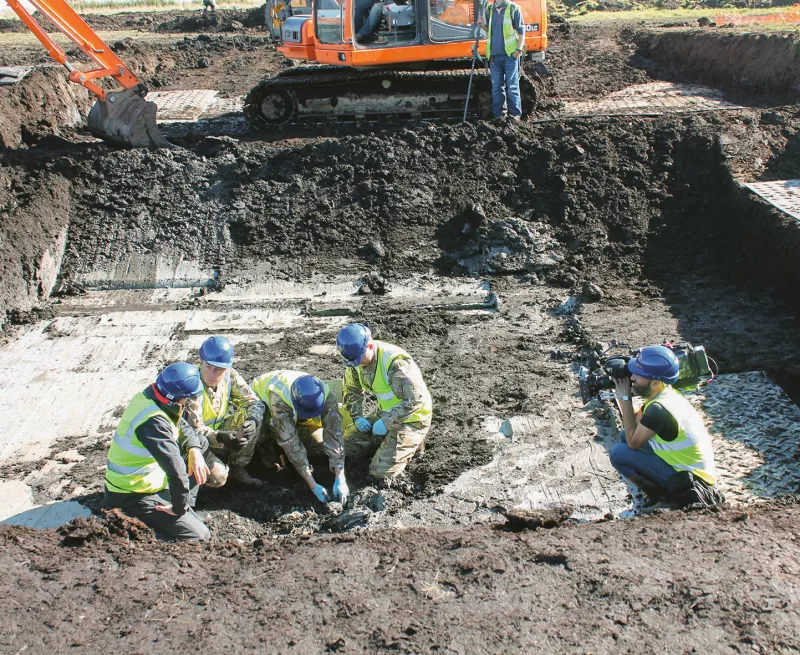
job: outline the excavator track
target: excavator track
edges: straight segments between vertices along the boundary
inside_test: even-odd
[[[263,81],[251,90],[245,101],[244,112],[252,126],[268,130],[316,125],[323,122],[332,123],[388,118],[403,119],[449,119],[463,116],[469,84],[470,68],[457,69],[458,62],[437,62],[423,70],[396,69],[388,68],[362,70],[345,67],[310,65],[291,68]],[[485,69],[476,69],[473,79],[468,116],[491,119],[491,82]],[[536,106],[536,87],[531,79],[522,74],[520,84],[524,117],[531,114]],[[449,70],[436,70],[446,66]]]

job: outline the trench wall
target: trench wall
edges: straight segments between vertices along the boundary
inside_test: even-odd
[[[668,65],[684,76],[730,93],[754,93],[783,96],[796,95],[800,88],[800,40],[796,34],[739,34],[694,30],[675,32],[641,32],[635,38],[641,55]]]
[[[719,231],[726,233],[731,244],[736,244],[736,248],[731,248],[731,258],[742,263],[741,272],[747,277],[761,280],[765,286],[780,289],[788,300],[796,307],[800,307],[800,230],[800,221],[780,211],[733,180],[729,189],[727,206],[720,213],[717,220]]]

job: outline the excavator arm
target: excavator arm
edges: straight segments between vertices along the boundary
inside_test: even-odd
[[[29,0],[41,14],[45,16],[99,66],[95,69],[86,71],[77,70],[70,62],[65,52],[46,32],[18,0],[6,0],[8,4],[45,47],[51,57],[69,71],[69,80],[83,86],[97,97],[97,101],[90,111],[88,117],[88,125],[91,131],[101,138],[118,145],[133,147],[174,147],[160,133],[156,124],[156,107],[154,103],[144,100],[148,89],[138,79],[74,10],[63,0]],[[112,77],[123,89],[108,91],[95,82],[102,77]]]

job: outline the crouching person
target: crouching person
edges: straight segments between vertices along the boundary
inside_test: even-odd
[[[679,378],[679,362],[672,350],[664,346],[650,346],[642,349],[638,356],[627,363],[631,378],[613,378],[620,401],[624,429],[620,441],[610,452],[611,463],[620,474],[632,482],[644,492],[649,500],[645,505],[645,512],[658,508],[671,508],[690,504],[692,496],[707,504],[715,504],[720,497],[713,489],[716,479],[712,441],[700,415],[684,397],[671,386]],[[644,397],[645,402],[641,412],[634,413],[631,397],[632,393]],[[696,489],[686,489],[694,485]]]
[[[252,476],[246,469],[252,458],[257,445],[265,407],[244,379],[233,366],[234,350],[229,340],[221,336],[208,337],[200,348],[202,393],[188,401],[186,407],[186,418],[194,430],[210,442],[214,466],[211,471],[220,470],[209,486],[220,487],[228,480],[244,486],[259,488],[263,485],[262,481]],[[227,467],[222,460],[227,461]]]
[[[337,401],[326,383],[313,376],[298,371],[278,370],[261,375],[253,380],[252,387],[257,396],[266,404],[269,420],[265,429],[271,437],[282,449],[289,461],[318,500],[324,503],[331,500],[327,489],[316,481],[307,455],[328,455],[330,470],[334,472],[335,478],[332,490],[334,499],[342,503],[346,502],[349,491],[344,472],[344,454],[342,420]]]
[[[153,529],[160,539],[201,541],[209,538],[209,530],[192,509],[200,486],[206,482],[209,470],[202,453],[209,447],[207,441],[195,433],[181,417],[183,406],[188,399],[202,392],[203,387],[198,369],[189,363],[180,362],[167,366],[158,376],[155,383],[133,397],[120,419],[108,452],[105,485],[106,504],[140,520]],[[178,441],[183,442],[187,455],[185,462]]]
[[[374,478],[390,480],[401,475],[415,454],[421,451],[432,421],[432,399],[418,366],[406,351],[394,345],[373,339],[367,326],[360,324],[350,324],[341,329],[337,337],[337,348],[346,365],[343,381],[344,406],[353,418],[354,425],[345,433],[345,453],[348,458],[372,457],[369,472]],[[364,416],[363,403],[369,393],[375,397],[379,411],[368,416]]]

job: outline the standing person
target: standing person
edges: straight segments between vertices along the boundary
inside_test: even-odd
[[[680,366],[676,355],[668,347],[657,345],[643,348],[637,357],[627,362],[631,378],[613,378],[620,401],[624,429],[621,434],[620,442],[613,447],[610,453],[611,463],[620,474],[638,486],[649,498],[653,507],[666,507],[670,500],[667,494],[667,480],[678,472],[687,471],[707,485],[712,487],[716,481],[714,454],[711,438],[700,416],[692,405],[671,386],[678,380]],[[632,392],[645,398],[645,403],[640,413],[634,413],[631,397]]]
[[[418,367],[409,354],[399,347],[380,341],[373,340],[369,328],[361,324],[350,324],[341,329],[337,337],[337,348],[346,365],[343,383],[344,405],[355,423],[344,433],[345,456],[355,458],[372,455],[369,471],[372,476],[381,479],[392,479],[401,475],[414,455],[420,448],[430,428],[432,413],[432,399]],[[378,406],[377,412],[364,417],[363,404],[368,392],[374,395]]]
[[[264,405],[239,373],[233,368],[234,350],[229,340],[222,336],[212,336],[201,345],[199,352],[201,361],[200,370],[203,388],[201,394],[186,403],[186,418],[194,430],[208,439],[215,460],[220,462],[219,457],[226,458],[229,468],[227,479],[246,486],[260,488],[264,483],[249,474],[246,469],[260,440],[259,435],[264,412]]]
[[[187,399],[201,393],[203,387],[197,367],[185,362],[178,362],[163,369],[153,384],[133,397],[123,414],[117,427],[108,452],[105,479],[105,498],[107,506],[120,509],[126,514],[140,520],[153,529],[160,539],[206,541],[211,534],[192,508],[200,485],[205,483],[210,472],[202,453],[208,447],[206,440],[181,421],[181,411]],[[185,463],[178,443],[182,432],[188,459]]]
[[[492,91],[493,116],[499,118],[502,114],[507,107],[508,115],[517,120],[521,119],[522,109],[519,81],[520,75],[520,58],[524,51],[525,42],[524,37],[525,28],[520,7],[510,0],[498,0],[488,5],[485,16],[478,16],[478,24],[487,26],[486,55],[489,59],[489,63]]]
[[[283,450],[291,464],[303,479],[320,502],[329,502],[328,490],[315,480],[307,454],[318,455],[323,453],[329,457],[330,468],[335,474],[333,489],[334,498],[344,504],[349,493],[344,470],[344,454],[342,420],[337,401],[326,383],[303,372],[287,370],[278,370],[261,375],[253,380],[252,387],[257,396],[266,404],[270,419],[268,429],[272,437]]]

